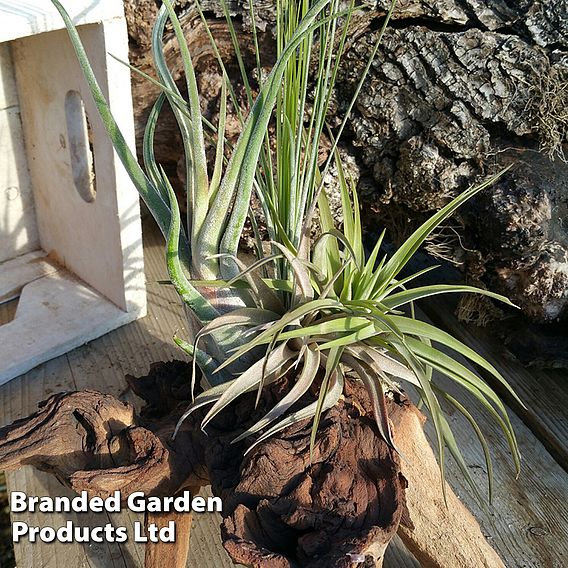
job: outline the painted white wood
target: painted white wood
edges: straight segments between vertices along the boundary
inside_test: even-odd
[[[0,327],[0,384],[28,371],[43,362],[63,354],[77,347],[137,318],[141,315],[135,311],[125,312],[66,271],[62,270],[31,282],[23,288],[14,320]]]
[[[0,303],[9,301],[18,297],[25,285],[44,276],[57,272],[61,268],[49,260],[45,252],[40,250],[13,259],[0,264]]]
[[[49,0],[0,0],[0,303],[21,295],[15,319],[0,327],[0,382],[16,376],[45,361],[145,314],[146,302],[138,194],[113,149],[98,115],[61,18]],[[62,0],[79,30],[99,82],[126,139],[134,150],[135,144],[129,70],[108,54],[128,60],[127,32],[122,0]],[[84,107],[88,126],[78,130],[74,115]],[[66,97],[73,102],[74,108],[66,116]],[[94,175],[94,195],[90,192],[91,171]],[[89,191],[76,191],[87,184]]]
[[[13,52],[29,165],[34,191],[41,246],[59,262],[122,309],[137,309],[144,300],[141,236],[138,195],[119,162],[96,110],[66,31],[62,30],[13,41]],[[124,60],[128,54],[127,36],[124,19],[81,27],[80,33],[98,79],[126,139],[134,148],[134,131],[129,70],[108,55],[109,51]],[[87,204],[77,191],[73,179],[70,148],[65,115],[65,99],[70,90],[81,94],[91,128],[94,159],[96,198]]]
[[[19,38],[56,30],[64,28],[61,17],[50,0],[0,0],[0,42],[8,41]],[[123,17],[123,2],[119,0],[61,0],[62,4],[70,15],[76,25],[82,25],[100,22],[106,20]]]
[[[27,165],[16,85],[12,59],[8,44],[0,44],[0,263],[6,260],[39,248],[39,243],[30,176]]]
[[[18,104],[18,100],[16,82],[14,74],[13,65],[9,43],[0,43],[0,110],[19,105]]]

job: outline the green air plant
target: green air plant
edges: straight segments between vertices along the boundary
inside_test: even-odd
[[[322,414],[340,400],[348,373],[364,384],[372,404],[378,430],[385,442],[395,449],[385,399],[405,381],[419,392],[435,426],[442,480],[445,448],[449,450],[476,491],[439,401],[446,400],[470,421],[485,453],[491,498],[493,469],[486,439],[467,408],[436,384],[434,372],[441,373],[474,395],[499,424],[509,444],[515,466],[519,470],[519,451],[504,404],[483,379],[446,352],[450,350],[477,364],[512,392],[498,371],[474,351],[444,331],[414,317],[414,302],[431,295],[447,293],[477,293],[510,304],[502,295],[464,285],[407,286],[421,273],[401,277],[401,272],[428,236],[467,200],[494,182],[497,176],[461,194],[423,224],[389,258],[381,254],[382,234],[367,258],[364,251],[357,193],[344,172],[336,147],[365,76],[359,82],[340,127],[328,133],[333,145],[323,166],[318,158],[329,105],[354,6],[335,0],[277,0],[277,61],[254,97],[227,5],[221,0],[250,103],[248,115],[243,118],[213,37],[209,34],[223,74],[219,125],[210,125],[202,115],[190,51],[170,0],[164,0],[153,30],[153,50],[157,79],[147,78],[160,86],[161,92],[149,116],[144,137],[144,169],[128,149],[93,74],[76,29],[58,0],[52,0],[62,15],[106,129],[131,178],[165,236],[168,273],[186,309],[193,333],[188,339],[173,338],[193,360],[192,392],[199,366],[204,391],[195,398],[180,422],[199,407],[210,407],[202,423],[203,428],[240,395],[257,391],[257,403],[264,387],[286,375],[291,389],[263,418],[236,437],[234,442],[256,436],[250,448],[298,421],[312,418],[312,449]],[[183,138],[187,175],[187,218],[184,224],[172,187],[153,154],[153,136],[164,103],[172,108]],[[238,257],[238,243],[248,214],[256,227],[250,204],[253,190],[261,202],[270,242],[262,243],[257,231],[256,260],[247,266]],[[169,21],[176,36],[185,73],[188,98],[184,99],[165,62],[162,37]],[[343,219],[341,232],[335,225],[322,181],[333,162],[338,173]],[[225,140],[225,122],[229,97],[241,118],[242,132],[233,148]],[[217,144],[214,164],[206,164],[205,139],[209,136]],[[317,217],[322,235],[312,243],[310,228]],[[365,72],[369,69],[394,6],[394,1]],[[303,408],[299,403],[310,390],[319,395]],[[262,59],[253,27],[259,77]],[[248,2],[254,24],[253,1]]]

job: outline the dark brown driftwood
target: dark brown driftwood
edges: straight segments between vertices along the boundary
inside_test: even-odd
[[[254,411],[254,396],[245,396],[212,423],[207,436],[198,427],[202,415],[197,413],[186,421],[173,441],[171,435],[188,397],[186,364],[175,362],[155,365],[149,375],[141,379],[128,378],[133,389],[149,403],[138,417],[130,406],[108,395],[89,391],[56,394],[41,405],[37,413],[0,430],[0,469],[12,470],[26,464],[54,474],[67,486],[103,497],[120,489],[124,498],[134,490],[157,496],[174,495],[182,489],[196,490],[207,483],[224,502],[222,533],[224,545],[234,561],[258,568],[353,566],[351,554],[365,556],[367,565],[381,566],[384,551],[397,529],[424,565],[462,567],[474,565],[500,567],[500,560],[484,539],[476,522],[450,491],[450,511],[445,510],[439,494],[437,464],[422,430],[422,417],[412,404],[399,395],[389,402],[394,434],[409,463],[402,463],[377,434],[365,390],[356,382],[348,381],[344,398],[323,417],[311,465],[309,455],[310,423],[300,423],[254,449],[243,459],[247,442],[232,445],[235,424],[244,424],[264,413],[287,386],[285,380],[271,387],[258,410]],[[162,568],[167,545],[150,547],[146,556],[146,568]],[[180,542],[173,552],[181,563],[188,549]],[[180,530],[189,537],[189,515],[180,520]],[[167,523],[168,516],[156,520]]]
[[[268,441],[241,466],[240,480],[226,503],[230,514],[223,523],[222,532],[226,548],[235,560],[250,566],[352,566],[350,553],[372,555],[375,561],[380,561],[388,544],[396,531],[405,508],[404,501],[405,479],[401,476],[399,459],[376,434],[373,422],[360,412],[361,390],[355,388],[335,408],[328,412],[322,424],[311,467],[309,461],[309,445],[310,423],[302,423],[288,430],[285,435]],[[400,408],[394,402],[392,407],[395,412]],[[292,558],[286,551],[294,551]]]

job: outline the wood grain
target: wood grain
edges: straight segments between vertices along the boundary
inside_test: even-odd
[[[169,527],[171,522],[173,521],[176,533],[176,538],[174,543],[155,542],[148,542],[145,546],[145,568],[162,568],[166,566],[173,568],[185,568],[188,557],[192,519],[192,515],[187,513],[174,513],[148,513],[145,519],[145,527],[148,529],[152,524],[159,530],[165,527]]]
[[[9,43],[0,43],[0,210],[2,214],[0,220],[0,263],[35,250],[39,247],[39,237],[35,218],[32,186],[27,164],[16,84],[14,67]],[[5,30],[3,25],[0,34]]]
[[[464,405],[472,414],[482,429],[491,448],[494,465],[494,497],[492,507],[477,502],[452,459],[447,458],[447,478],[454,490],[478,520],[485,535],[508,567],[539,568],[560,568],[566,566],[568,552],[568,475],[526,425],[513,411],[509,411],[512,425],[516,433],[522,458],[521,475],[515,480],[512,463],[507,444],[498,425],[482,410],[473,396],[441,377],[436,377],[437,382]],[[486,495],[487,478],[484,458],[474,433],[465,418],[442,403],[442,408],[449,413],[448,421],[470,469],[471,474],[481,492]],[[427,421],[425,429],[432,445],[434,438],[432,422]],[[426,321],[432,321],[419,309],[416,316]],[[463,358],[456,357],[460,362],[472,368]],[[491,359],[492,363],[499,365],[502,361]],[[515,377],[505,374],[511,383]]]
[[[453,335],[470,346],[495,365],[513,388],[524,405],[520,405],[503,387],[488,374],[484,376],[507,402],[563,468],[568,472],[568,371],[564,369],[542,369],[525,367],[511,355],[501,341],[497,340],[484,328],[459,322],[454,314],[453,305],[439,298],[431,298],[424,308],[429,317],[439,325],[450,331]]]

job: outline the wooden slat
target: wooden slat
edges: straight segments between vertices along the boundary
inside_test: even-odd
[[[26,142],[27,169],[31,177],[37,223],[42,248],[84,282],[124,311],[142,316],[145,308],[144,300],[141,232],[139,210],[139,196],[125,169],[121,167],[92,98],[88,96],[89,88],[65,29],[48,33],[36,33],[11,44],[22,120],[23,136]],[[116,17],[108,20],[103,17],[99,24],[81,28],[79,33],[94,73],[107,99],[127,144],[134,146],[134,129],[130,91],[130,71],[109,55],[122,59],[128,59],[128,40],[123,19]],[[79,181],[78,171],[87,163],[93,163],[94,184],[99,190],[93,200],[89,187]],[[78,122],[85,123],[81,146],[77,143],[76,128]],[[88,13],[95,3],[88,0],[69,4],[82,5]],[[107,2],[115,5],[115,16],[120,14],[121,2]],[[15,10],[8,10],[1,17],[10,20]],[[42,1],[47,10],[48,19],[53,5]],[[45,22],[41,11],[37,16],[38,22]],[[16,20],[25,19],[26,9]]]
[[[45,252],[41,250],[37,250],[32,252],[1,263],[0,266],[0,302],[8,301],[20,296],[23,287],[27,284],[33,281],[56,272],[62,268],[48,258]]]
[[[488,374],[484,376],[508,403],[564,469],[568,472],[568,370],[545,370],[534,368],[526,368],[511,355],[501,341],[495,339],[487,329],[459,322],[454,314],[454,303],[447,298],[434,298],[423,307],[430,318],[493,363],[513,388],[525,406],[518,404],[508,392]]]
[[[515,479],[510,455],[506,441],[498,425],[483,411],[474,397],[447,379],[436,377],[437,382],[462,403],[472,414],[480,426],[490,446],[494,463],[494,493],[493,506],[484,511],[482,506],[476,501],[453,460],[447,459],[447,479],[459,496],[480,523],[483,532],[508,567],[539,568],[561,568],[568,564],[568,475],[531,431],[515,413],[510,411],[512,425],[516,433],[522,458],[522,470],[519,479]],[[464,417],[443,403],[441,407],[449,413],[449,422],[472,475],[478,487],[482,492],[486,486],[486,469],[483,455],[471,426]],[[425,428],[431,442],[434,446],[433,426],[429,419]],[[417,316],[421,319],[432,321],[418,309]],[[458,356],[458,360],[471,368],[468,362]],[[492,364],[500,364],[499,360],[492,360]]]
[[[126,312],[85,284],[67,271],[63,269],[30,282],[22,289],[16,314],[14,320],[0,327],[0,384],[35,367],[40,363],[65,353],[74,348],[102,335],[119,326],[134,320],[139,316],[139,312]]]
[[[31,182],[27,164],[14,67],[10,46],[6,43],[0,43],[0,210],[0,264],[39,248],[40,241],[34,211],[34,202]],[[4,33],[6,13],[2,14],[2,4],[0,4],[0,36]],[[2,281],[2,270],[0,266],[0,282]],[[0,284],[0,298],[2,293]]]
[[[43,0],[27,0],[14,3],[0,2],[0,17],[3,24],[0,30],[0,42],[6,42],[18,38],[62,29],[64,25],[63,20],[52,3],[48,3]],[[101,0],[94,2],[88,0],[66,2],[65,6],[76,26],[95,23],[108,19],[122,17],[123,13],[122,3],[111,0]]]
[[[408,551],[398,535],[397,534],[389,544],[385,553],[384,562],[384,568],[420,568],[420,565],[413,555]]]

